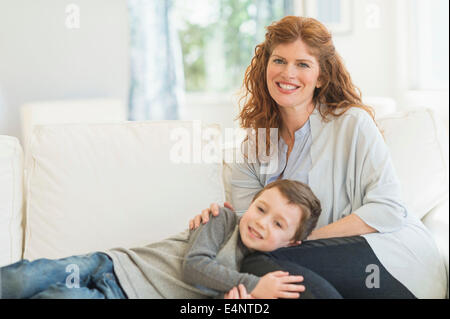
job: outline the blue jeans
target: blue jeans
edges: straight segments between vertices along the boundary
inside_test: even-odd
[[[90,254],[69,257],[55,260],[45,259],[39,259],[31,262],[27,260],[22,260],[13,264],[0,268],[0,298],[11,299],[27,299],[25,298],[40,299],[47,298],[56,299],[125,299],[126,296],[119,283],[114,273],[112,260],[104,253],[95,252]]]

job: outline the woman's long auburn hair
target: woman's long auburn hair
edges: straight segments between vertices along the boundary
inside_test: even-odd
[[[323,24],[312,18],[293,16],[287,16],[267,27],[265,41],[256,46],[255,54],[246,70],[242,88],[244,92],[240,100],[240,105],[244,100],[244,104],[238,116],[242,128],[252,129],[265,128],[267,133],[270,128],[281,128],[282,122],[280,112],[276,103],[271,97],[267,87],[266,78],[267,65],[274,48],[281,43],[292,43],[300,38],[309,48],[311,54],[315,56],[319,63],[320,68],[318,80],[321,84],[320,88],[316,88],[313,95],[313,101],[315,105],[325,105],[325,108],[318,108],[322,118],[326,121],[329,114],[336,117],[343,115],[350,107],[358,107],[366,110],[375,122],[374,109],[362,103],[360,90],[352,83],[351,78],[341,58],[335,49],[331,34]],[[267,136],[265,145],[269,146],[269,137]],[[247,134],[245,141],[249,138]]]

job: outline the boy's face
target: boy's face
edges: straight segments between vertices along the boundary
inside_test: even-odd
[[[243,242],[247,247],[259,251],[272,251],[282,247],[285,247],[294,242],[293,238],[300,223],[302,213],[301,208],[296,205],[288,204],[288,201],[282,195],[277,188],[271,188],[263,192],[251,205],[240,221],[239,226],[240,235]]]

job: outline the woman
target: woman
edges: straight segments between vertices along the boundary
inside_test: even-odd
[[[255,54],[245,74],[244,86],[246,90],[245,103],[239,115],[242,128],[279,128],[276,170],[267,172],[267,165],[259,161],[233,164],[231,184],[232,204],[224,203],[238,212],[247,209],[253,195],[268,183],[279,178],[299,180],[309,185],[321,202],[323,210],[316,228],[307,240],[299,246],[281,249],[271,253],[253,255],[245,260],[241,270],[261,275],[287,263],[313,272],[324,278],[345,298],[441,298],[445,296],[446,275],[444,266],[431,235],[420,221],[402,204],[400,188],[387,147],[376,125],[372,110],[361,102],[361,98],[332,42],[331,35],[321,23],[311,18],[288,16],[268,27],[264,42],[256,47]],[[210,213],[217,214],[218,204],[212,205],[190,221],[190,227],[196,227],[201,221],[207,222]],[[248,138],[244,143],[244,154],[247,158],[252,147]],[[307,276],[303,277],[308,291]]]

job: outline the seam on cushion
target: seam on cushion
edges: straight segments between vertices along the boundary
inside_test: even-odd
[[[30,163],[31,161],[31,165],[30,171],[27,170],[26,180],[24,184],[26,188],[26,195],[25,197],[26,201],[24,219],[25,217],[24,224],[23,245],[22,258],[24,258],[26,251],[28,242],[31,242],[32,233],[30,228],[29,217],[29,209],[32,196],[31,197],[30,185],[31,177],[35,170],[36,161],[35,160],[31,153],[32,147],[33,142],[34,144],[35,137],[34,133],[35,129],[33,129],[32,134],[29,140],[28,147],[27,162]]]
[[[448,169],[446,163],[446,159],[443,152],[443,146],[444,148],[443,143],[440,136],[439,137],[438,130],[439,126],[437,122],[435,117],[436,115],[430,108],[426,108],[427,113],[431,119],[431,120],[433,124],[433,131],[435,139],[438,145],[440,157],[441,158],[444,170],[447,170],[446,174],[445,175],[446,182],[448,183],[447,174],[448,174]],[[438,202],[432,206],[422,218],[422,219],[426,217],[430,211],[443,203],[448,197],[448,195],[444,194],[438,198],[436,202]]]
[[[9,243],[9,263],[13,262],[12,261],[12,223],[14,200],[14,184],[15,182],[13,177],[12,187],[12,191],[13,193],[12,197],[12,201],[10,205],[10,211],[8,215],[9,217],[9,222],[8,229],[9,235],[8,233]],[[13,176],[14,178],[14,170],[13,159],[12,160],[11,158],[9,166],[11,170]],[[15,153],[14,150],[12,156],[13,154],[13,158],[14,158]]]
[[[435,139],[436,140],[439,147],[439,153],[443,164],[444,169],[447,170],[446,168],[445,157],[443,153],[443,147],[441,139],[437,133],[439,125],[437,123],[435,118],[435,114],[429,109],[428,108],[426,109],[429,116],[430,117],[434,127],[434,131]]]
[[[14,247],[13,240],[13,225],[15,208],[16,196],[16,192],[15,192],[17,184],[16,180],[17,170],[16,168],[15,170],[14,159],[16,158],[18,149],[17,145],[14,145],[15,139],[11,138],[12,144],[14,148],[13,149],[12,157],[10,161],[10,167],[12,174],[12,199],[10,207],[9,220],[8,230],[9,232],[8,236],[9,238],[9,263],[13,262],[12,261],[13,255],[13,245]]]
[[[27,177],[26,186],[27,184],[26,200],[25,215],[24,213],[25,219],[24,223],[25,223],[24,240],[23,259],[25,256],[26,250],[28,247],[28,243],[31,242],[31,233],[29,219],[29,208],[31,200],[32,195],[31,197],[30,187],[29,187],[31,176],[33,171],[34,173],[34,165],[35,167],[34,159],[30,159],[32,162],[31,168],[30,172],[27,172]]]

